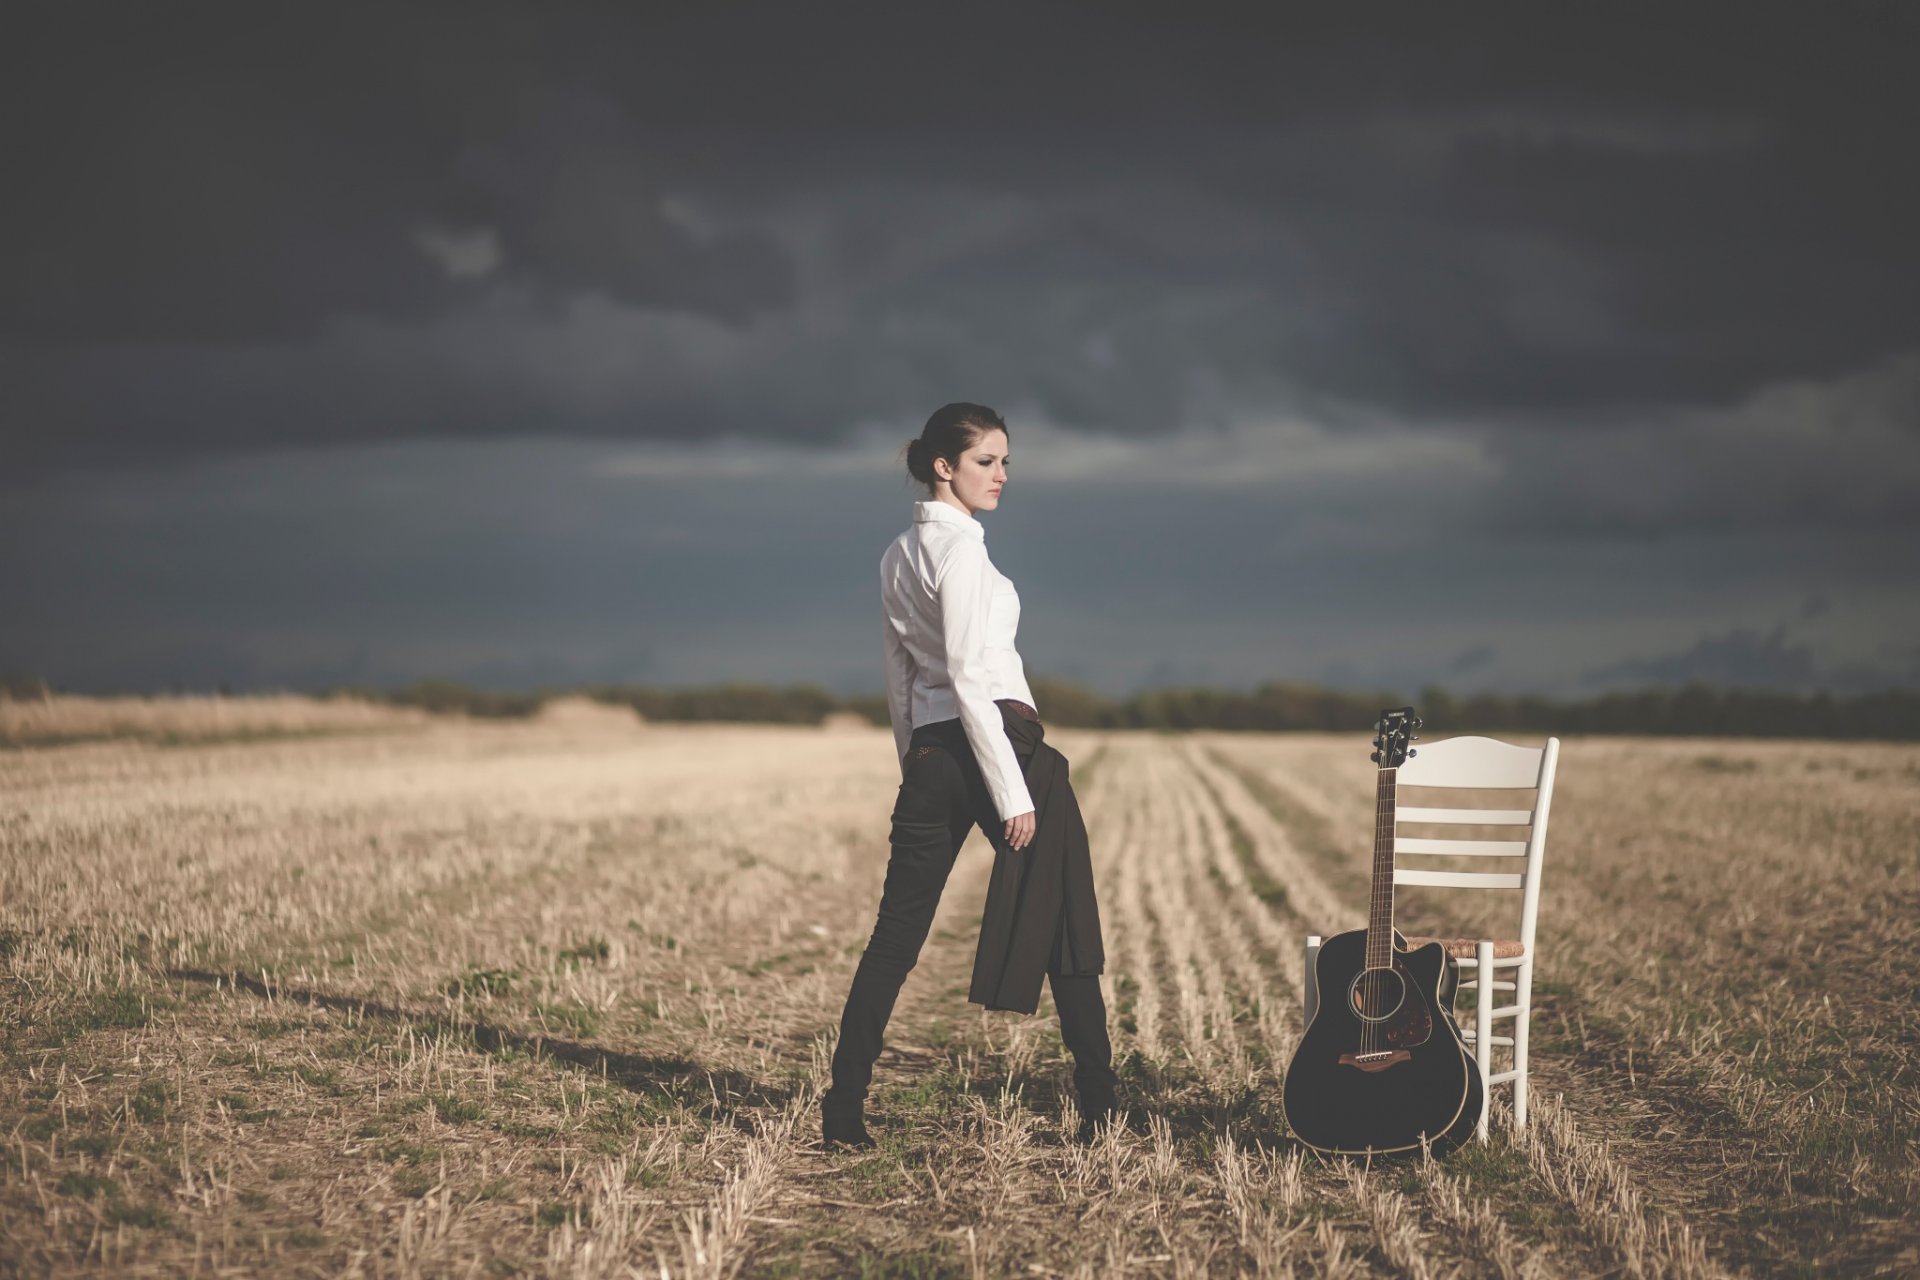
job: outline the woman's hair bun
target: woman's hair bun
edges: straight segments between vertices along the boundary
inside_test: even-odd
[[[906,462],[909,473],[914,479],[930,486],[935,483],[936,477],[931,466],[931,446],[924,438],[916,437],[907,445]]]

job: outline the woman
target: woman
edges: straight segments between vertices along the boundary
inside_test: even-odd
[[[996,509],[1007,478],[1009,432],[999,415],[984,406],[955,402],[936,411],[907,450],[907,469],[930,496],[914,504],[913,523],[886,549],[881,565],[888,703],[903,775],[892,814],[891,851],[876,925],[859,964],[843,1011],[830,1088],[822,1100],[824,1145],[871,1146],[863,1117],[865,1095],[898,991],[917,958],[957,852],[977,822],[995,846],[995,857],[969,999],[986,1007],[1034,1012],[1043,973],[1052,989],[1065,1044],[1073,1054],[1083,1140],[1113,1113],[1115,1079],[1099,977],[1104,959],[1085,830],[1061,754],[1046,742],[1014,642],[1021,605],[1013,584],[990,563],[977,513]]]

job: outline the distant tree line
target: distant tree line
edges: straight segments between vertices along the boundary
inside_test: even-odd
[[[1920,740],[1920,690],[1898,690],[1870,695],[1804,694],[1698,685],[1605,694],[1583,699],[1553,699],[1531,695],[1456,695],[1432,686],[1410,700],[1397,690],[1343,691],[1274,681],[1242,693],[1199,686],[1159,688],[1115,699],[1073,682],[1035,678],[1033,695],[1049,725],[1090,728],[1359,731],[1370,725],[1380,709],[1414,702],[1433,733],[1621,734]],[[388,692],[354,691],[400,704],[484,716],[530,715],[548,697],[571,693],[633,708],[649,721],[721,721],[815,724],[834,712],[854,712],[878,727],[889,723],[884,695],[836,695],[813,683],[778,686],[744,682],[676,689],[623,685],[602,685],[518,694],[489,693],[446,681],[426,681]]]
[[[1429,733],[1618,734],[1920,740],[1920,690],[1895,690],[1867,695],[1780,692],[1699,685],[1610,693],[1583,699],[1553,699],[1530,695],[1456,695],[1432,686],[1411,700],[1394,691],[1353,692],[1272,681],[1246,693],[1194,686],[1154,689],[1114,699],[1075,683],[1036,677],[1032,682],[1036,701],[1051,726],[1090,728],[1359,731],[1370,725],[1380,709],[1413,702],[1427,722]],[[450,680],[425,680],[395,689],[341,686],[324,696],[354,696],[437,712],[489,717],[528,717],[552,696],[575,695],[631,707],[649,722],[712,721],[816,724],[829,714],[851,712],[880,727],[889,723],[884,695],[838,695],[814,684],[772,685],[744,682],[675,689],[609,684],[510,693],[481,690]],[[0,676],[0,697],[45,696],[46,682],[24,676]]]
[[[613,684],[545,688],[531,692],[503,693],[479,690],[457,682],[437,679],[421,681],[393,690],[343,686],[328,691],[329,696],[355,696],[443,713],[461,713],[482,717],[523,717],[535,713],[547,699],[563,696],[582,696],[606,703],[631,707],[648,721],[727,721],[769,723],[816,724],[833,712],[851,710],[876,723],[887,722],[884,696],[838,696],[812,684],[776,686],[745,682],[731,682],[715,686],[669,689]]]
[[[1432,733],[1612,734],[1920,740],[1920,690],[1895,690],[1869,695],[1837,696],[1827,692],[1801,693],[1714,687],[1701,684],[1604,694],[1582,699],[1553,699],[1532,695],[1479,694],[1461,697],[1430,685],[1411,700],[1396,691],[1351,692],[1271,681],[1246,694],[1202,687],[1157,689],[1115,700],[1067,683],[1035,680],[1035,695],[1048,722],[1081,727],[1193,728],[1281,731],[1292,730],[1354,731],[1369,726],[1381,709],[1413,703]]]

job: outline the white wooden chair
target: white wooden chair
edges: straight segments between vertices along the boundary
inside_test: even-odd
[[[1523,789],[1534,793],[1526,808],[1453,808],[1396,804],[1394,885],[1522,891],[1518,938],[1494,939],[1408,937],[1410,948],[1439,940],[1460,965],[1460,990],[1474,990],[1475,1017],[1461,1032],[1471,1045],[1490,1099],[1494,1085],[1511,1084],[1514,1132],[1524,1129],[1527,1113],[1528,1033],[1541,867],[1560,740],[1550,737],[1541,748],[1526,748],[1485,737],[1464,736],[1420,745],[1416,755],[1397,770],[1396,788]],[[1400,836],[1399,825],[1409,823],[1526,828],[1525,839],[1469,839]],[[1516,870],[1492,872],[1425,869],[1402,861],[1408,854],[1416,858],[1474,856],[1524,860]],[[1314,972],[1321,936],[1309,935],[1305,949],[1306,1016],[1310,1022],[1318,1003]],[[1493,1049],[1510,1049],[1510,1068],[1493,1072]],[[1501,1019],[1512,1019],[1512,1035],[1498,1035],[1491,1029]],[[1484,1103],[1476,1134],[1486,1139],[1489,1115]],[[1513,992],[1511,1004],[1495,1005],[1495,992]],[[1511,969],[1511,979],[1492,976]]]

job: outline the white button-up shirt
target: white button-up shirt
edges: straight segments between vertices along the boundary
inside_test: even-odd
[[[1015,644],[1021,604],[1014,584],[994,567],[986,551],[983,524],[955,506],[939,501],[914,502],[913,523],[890,544],[880,560],[887,696],[897,756],[904,757],[914,726],[959,717],[1001,820],[1033,811],[1034,806],[995,699],[1010,698],[1035,706]]]

